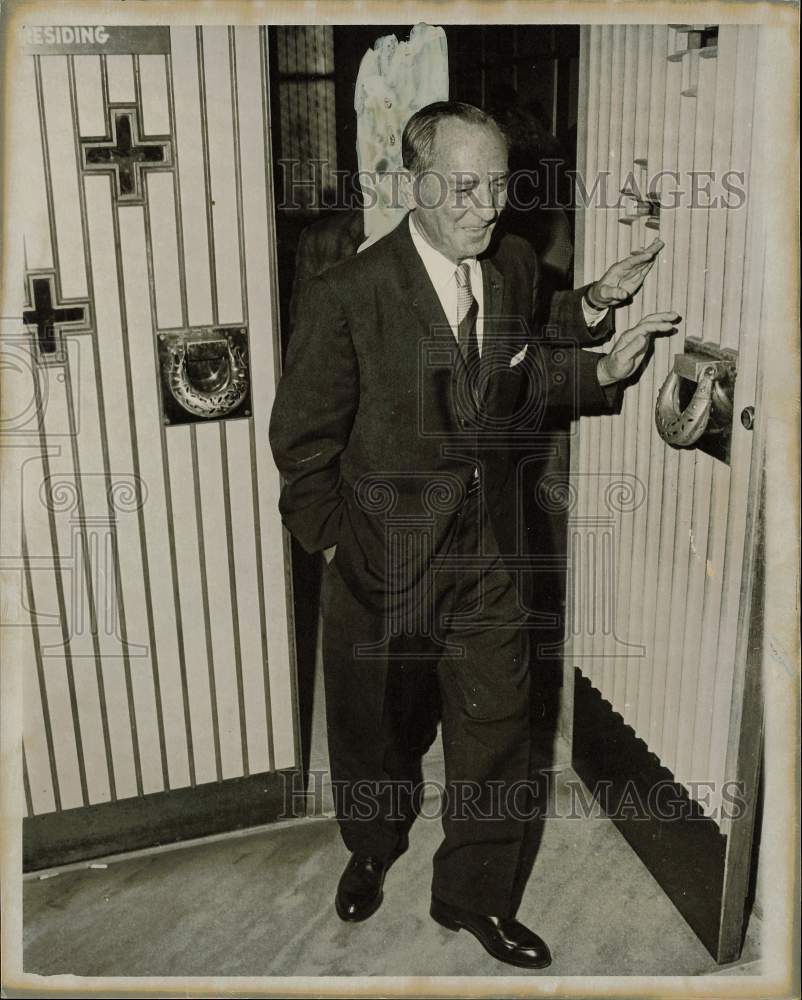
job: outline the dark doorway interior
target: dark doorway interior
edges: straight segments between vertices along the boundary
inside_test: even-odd
[[[537,198],[549,204],[520,212],[509,206],[503,224],[530,240],[540,256],[547,288],[568,287],[572,281],[573,218],[569,172],[575,167],[579,50],[579,27],[538,25],[480,26],[443,25],[448,45],[450,97],[480,106],[494,113],[516,139],[511,148],[511,167],[537,171]],[[277,208],[276,217],[282,347],[285,351],[292,327],[291,301],[299,270],[309,267],[297,255],[301,233],[311,224],[341,212],[353,192],[348,178],[357,172],[356,117],[352,103],[360,59],[381,35],[394,34],[400,41],[408,38],[411,25],[306,25],[269,28],[270,78]],[[293,567],[303,769],[309,767],[316,660],[320,556],[309,556],[293,541]],[[544,748],[551,742],[563,669],[556,657],[539,662],[536,715]],[[540,456],[528,464],[524,490],[533,499],[543,476],[567,476],[568,450],[565,428],[555,427]],[[554,618],[541,646],[560,639],[565,578],[554,573],[539,580],[540,608]],[[539,514],[533,502],[529,536],[538,549],[559,550],[564,544],[564,521],[559,513]],[[358,240],[347,242],[334,252],[352,253]]]

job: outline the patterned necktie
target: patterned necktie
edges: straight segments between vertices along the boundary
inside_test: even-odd
[[[471,382],[475,385],[478,380],[478,371],[480,358],[476,328],[476,319],[478,311],[478,306],[471,290],[469,263],[463,261],[455,271],[458,290],[458,341],[460,350],[467,365]]]

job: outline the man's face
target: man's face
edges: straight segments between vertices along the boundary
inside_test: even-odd
[[[439,123],[434,142],[434,162],[431,170],[413,179],[416,219],[423,233],[432,245],[455,263],[483,252],[489,244],[495,224],[506,202],[507,148],[503,138],[494,127],[469,124],[458,119],[445,119]]]

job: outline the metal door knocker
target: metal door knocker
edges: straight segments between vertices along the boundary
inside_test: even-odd
[[[685,345],[685,352],[674,357],[674,365],[658,395],[655,418],[659,435],[671,446],[677,448],[697,447],[728,464],[733,411],[732,396],[737,370],[737,352],[688,336]]]
[[[213,330],[199,330],[160,335],[160,357],[163,383],[164,417],[166,423],[184,423],[194,419],[206,421],[228,417],[249,415],[248,402],[250,385],[247,354],[247,339],[244,329],[229,330],[217,328]]]

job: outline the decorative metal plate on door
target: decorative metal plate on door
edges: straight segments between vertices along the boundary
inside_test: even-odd
[[[214,327],[159,334],[159,364],[161,377],[162,413],[165,424],[181,424],[251,416],[249,362],[247,332],[243,327],[228,328]]]
[[[738,352],[687,336],[684,353],[675,356],[673,365],[659,393],[655,413],[656,427],[661,437],[671,446],[679,448],[697,447],[725,463],[729,463],[730,443],[733,411],[732,398],[737,369]]]

